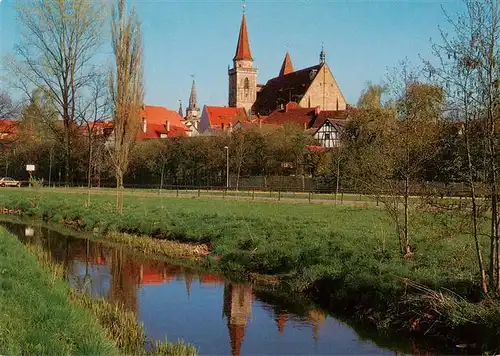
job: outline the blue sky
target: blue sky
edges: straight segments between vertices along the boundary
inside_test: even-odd
[[[349,103],[355,104],[366,81],[379,82],[383,80],[387,70],[406,57],[413,63],[420,64],[419,55],[427,58],[431,56],[429,38],[439,39],[438,25],[446,26],[441,6],[453,13],[460,9],[460,0],[436,1],[359,1],[355,0],[335,1],[311,0],[248,0],[246,8],[248,29],[252,54],[259,69],[258,82],[263,83],[278,74],[285,52],[289,49],[295,70],[318,64],[322,41],[327,55],[327,61]],[[132,0],[143,24],[145,64],[146,104],[161,105],[176,109],[180,98],[186,106],[188,99],[193,74],[197,83],[199,105],[227,105],[228,78],[227,69],[234,55],[242,12],[242,1],[236,0],[136,0]],[[2,55],[11,53],[20,30],[15,21],[14,0],[0,0],[0,46]],[[104,46],[103,53],[110,53],[109,46]]]

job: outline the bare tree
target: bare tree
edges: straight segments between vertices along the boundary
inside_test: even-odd
[[[103,138],[105,139],[107,134],[106,132],[105,121],[109,116],[109,109],[110,105],[109,96],[109,92],[106,85],[106,73],[95,72],[90,81],[88,91],[88,98],[78,102],[77,109],[77,116],[79,125],[84,131],[86,140],[88,157],[87,162],[87,187],[88,191],[87,204],[88,208],[90,205],[90,192],[92,185],[92,171],[94,161],[100,152],[99,147],[104,144]]]
[[[76,108],[78,95],[82,95],[89,81],[89,75],[93,70],[92,60],[100,48],[102,41],[102,31],[104,8],[100,1],[88,0],[33,0],[21,2],[18,7],[18,22],[22,26],[21,41],[17,44],[15,52],[17,58],[9,61],[8,66],[14,75],[13,86],[23,90],[29,98],[33,89],[40,89],[46,92],[54,100],[56,111],[63,124],[62,140],[64,144],[65,176],[66,184],[70,179],[70,164],[72,137],[75,127]]]
[[[464,0],[465,12],[456,18],[446,14],[447,19],[453,30],[451,36],[441,30],[441,43],[433,46],[439,65],[426,64],[430,74],[442,81],[447,89],[447,95],[452,119],[459,119],[463,124],[463,134],[465,141],[467,160],[467,179],[471,201],[472,234],[474,239],[480,274],[481,287],[484,293],[488,292],[485,270],[479,238],[479,231],[481,212],[481,201],[478,197],[478,187],[483,179],[489,189],[491,220],[490,240],[489,283],[492,290],[500,291],[499,209],[498,205],[499,185],[499,173],[498,160],[499,142],[497,136],[499,118],[498,114],[500,74],[498,63],[500,59],[500,49],[498,45],[500,37],[500,4],[498,0],[478,1]],[[473,154],[480,151],[480,155]]]
[[[10,97],[7,93],[1,92],[0,93],[0,119],[10,119],[14,117],[17,112],[17,108],[16,107],[13,103]]]
[[[115,171],[117,190],[117,207],[121,212],[123,208],[123,177],[128,167],[130,149],[135,137],[138,128],[140,114],[144,96],[143,77],[143,54],[141,33],[139,20],[134,10],[127,17],[124,0],[117,0],[117,7],[113,6],[112,36],[112,43],[115,60],[115,68],[111,73],[109,80],[114,124],[113,143],[110,149],[111,158]]]

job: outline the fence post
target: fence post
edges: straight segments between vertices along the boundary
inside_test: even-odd
[[[310,204],[311,202],[311,191],[309,191],[308,194],[308,200]]]
[[[252,189],[252,200],[256,199],[255,198],[255,189]]]
[[[177,183],[176,185],[176,195],[178,198],[179,194],[179,188]]]
[[[198,186],[198,197],[200,197],[200,186]]]
[[[281,197],[281,189],[279,189],[278,192],[278,201],[280,201]]]
[[[379,197],[377,194],[376,199],[376,206],[379,206]]]
[[[272,196],[272,189],[270,186],[269,195],[270,199]]]
[[[342,190],[341,195],[341,204],[343,204],[344,198],[343,197],[344,193]]]

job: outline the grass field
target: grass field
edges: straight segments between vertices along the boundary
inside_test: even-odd
[[[15,237],[0,228],[0,354],[8,355],[27,354],[66,355],[109,355],[118,354],[117,350],[104,338],[104,331],[94,317],[86,309],[71,304],[68,299],[68,288],[61,280],[54,280],[46,273],[39,268],[35,260]]]
[[[439,330],[439,325],[450,326],[470,325],[492,328],[500,318],[498,302],[477,304],[477,270],[472,238],[464,233],[463,220],[451,214],[415,212],[410,216],[413,256],[405,259],[400,257],[393,226],[382,209],[337,205],[199,198],[186,198],[147,196],[140,194],[126,194],[123,215],[116,213],[114,195],[92,195],[90,207],[86,207],[84,193],[75,192],[71,194],[46,190],[2,189],[0,193],[0,206],[19,209],[29,216],[40,217],[53,222],[73,222],[83,229],[102,232],[125,232],[178,240],[184,242],[202,242],[209,245],[212,254],[207,258],[217,261],[217,266],[230,276],[246,276],[251,272],[280,275],[294,291],[320,291],[320,299],[334,308],[335,304],[368,316],[380,327],[410,329],[427,321],[433,325],[433,330]],[[483,242],[484,255],[488,253],[486,238]]]

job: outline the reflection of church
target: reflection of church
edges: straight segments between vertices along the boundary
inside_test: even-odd
[[[227,319],[232,355],[236,356],[240,355],[242,345],[244,337],[248,318],[251,314],[253,297],[251,286],[245,285],[240,285],[226,284],[224,287],[224,297],[223,312]]]

